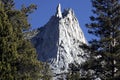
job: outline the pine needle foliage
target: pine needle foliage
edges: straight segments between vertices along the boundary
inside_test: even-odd
[[[103,80],[119,80],[120,78],[120,45],[120,0],[91,0],[93,8],[92,13],[93,11],[94,15],[90,17],[91,23],[86,24],[86,25],[89,30],[87,31],[91,34],[96,36],[97,38],[90,41],[90,46],[89,51],[91,51],[90,58],[84,65],[84,69],[88,70],[88,71],[92,72],[92,75],[91,75],[93,79],[96,78],[101,78]]]
[[[37,60],[37,56],[36,51],[31,44],[30,41],[25,39],[24,36],[24,32],[29,30],[30,26],[30,24],[28,22],[28,15],[34,11],[35,8],[36,10],[36,5],[31,4],[30,6],[26,7],[22,6],[21,10],[16,10],[14,6],[14,4],[15,4],[13,0],[0,0],[0,80],[36,80],[40,79],[44,76],[41,71],[42,71],[43,65],[44,64]]]

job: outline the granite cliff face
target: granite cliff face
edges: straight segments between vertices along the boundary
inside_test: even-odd
[[[39,30],[34,31],[34,35],[31,36],[33,37],[30,37],[37,51],[38,55],[38,59],[45,62],[49,62],[51,68],[54,74],[60,74],[66,72],[67,72],[69,66],[67,66],[71,63],[76,63],[80,64],[86,60],[85,54],[86,55],[87,55],[79,46],[83,43],[87,44],[86,40],[82,31],[79,25],[79,23],[72,9],[65,9],[62,14],[61,9],[60,3],[57,8],[56,14],[53,16],[51,18],[45,26],[40,28]],[[30,36],[29,34],[28,36]]]

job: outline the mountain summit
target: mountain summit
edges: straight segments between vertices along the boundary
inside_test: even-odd
[[[42,27],[38,29],[40,30],[34,32],[35,34],[36,35],[32,35],[31,39],[37,51],[38,55],[38,59],[44,62],[48,62],[49,63],[52,70],[55,75],[64,73],[68,71],[69,65],[71,63],[75,63],[80,64],[86,60],[85,56],[86,54],[80,47],[81,44],[82,46],[82,43],[87,44],[86,40],[82,31],[79,25],[79,23],[72,9],[65,9],[62,14],[61,9],[61,5],[59,4],[57,8],[56,14],[54,16],[50,17],[52,18],[48,21],[49,22]]]
[[[61,6],[59,3],[56,10],[56,15],[57,17],[62,18]]]

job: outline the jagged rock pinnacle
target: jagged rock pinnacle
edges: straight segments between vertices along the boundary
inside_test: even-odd
[[[80,47],[83,43],[87,45],[86,40],[84,36],[84,34],[81,29],[78,21],[72,9],[65,9],[62,13],[61,10],[61,6],[60,3],[57,7],[57,10],[55,15],[51,17],[47,24],[39,29],[37,33],[35,32],[37,34],[30,33],[34,35],[27,34],[31,39],[32,42],[35,47],[38,54],[38,58],[40,61],[47,62],[49,63],[51,70],[52,71],[54,76],[53,79],[54,80],[60,80],[57,78],[63,78],[62,75],[65,76],[67,72],[68,74],[69,64],[71,64],[71,63],[80,65],[87,60],[87,58],[89,55],[81,48]],[[64,78],[63,80],[66,80],[65,77]]]
[[[62,17],[61,7],[60,3],[59,3],[56,10],[56,16],[60,18]]]

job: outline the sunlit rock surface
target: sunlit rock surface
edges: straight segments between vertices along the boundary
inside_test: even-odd
[[[56,10],[56,14],[53,16],[51,18],[46,25],[45,25],[32,33],[35,33],[31,36],[30,37],[37,51],[38,55],[38,59],[45,62],[49,62],[51,68],[54,74],[54,75],[59,74],[61,74],[67,72],[69,66],[67,66],[71,63],[76,63],[80,64],[86,60],[85,54],[86,55],[87,55],[79,46],[83,43],[87,44],[86,40],[82,31],[79,25],[79,23],[72,9],[65,9],[62,14],[61,7],[61,5],[59,4]]]

